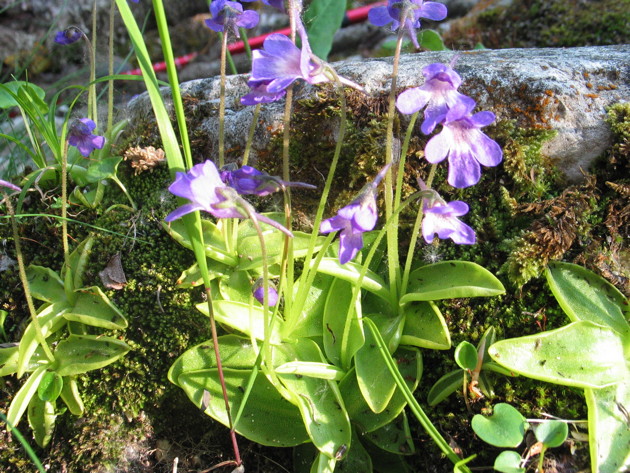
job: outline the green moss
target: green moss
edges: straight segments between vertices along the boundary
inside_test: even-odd
[[[462,48],[471,48],[479,42],[491,49],[529,47],[564,47],[623,44],[630,40],[629,31],[627,27],[630,17],[630,0],[601,0],[582,2],[576,2],[572,0],[522,0],[505,7],[489,7],[475,15],[470,15],[456,22],[445,37],[446,44],[454,44]]]
[[[630,139],[630,103],[625,102],[623,103],[619,103],[612,106],[608,109],[608,113],[606,121],[610,126],[612,131],[617,135],[618,139],[622,140],[626,142]]]

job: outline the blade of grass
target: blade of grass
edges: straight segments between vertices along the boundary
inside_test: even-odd
[[[154,0],[153,4],[165,62],[167,70],[168,79],[171,91],[172,99],[180,135],[180,142],[183,149],[186,166],[188,168],[192,167],[192,157],[186,123],[185,116],[175,61],[163,4],[161,0]]]
[[[152,67],[152,63],[142,35],[129,6],[128,7],[127,0],[115,0],[119,11],[127,29],[139,64],[142,71],[143,77],[156,119],[157,124],[161,135],[169,169],[174,176],[175,172],[185,170],[184,163],[181,152],[178,145],[178,140],[172,125],[162,96],[159,87],[156,75]]]

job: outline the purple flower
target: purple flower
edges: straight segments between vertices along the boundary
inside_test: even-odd
[[[84,157],[88,157],[94,149],[102,149],[106,139],[102,136],[92,134],[92,132],[96,127],[95,123],[88,118],[83,118],[81,119],[75,120],[69,128],[68,135],[68,141],[69,145],[75,146]]]
[[[331,80],[324,72],[325,65],[312,52],[304,25],[298,20],[296,28],[302,44],[301,50],[288,37],[277,33],[269,35],[264,41],[262,50],[254,50],[252,54],[252,73],[248,84],[251,89],[250,93],[241,98],[241,104],[246,105],[255,105],[259,103],[270,103],[283,97],[286,93],[286,89],[297,79],[302,79],[311,84],[327,82]],[[343,77],[338,77],[340,82],[361,91],[365,90],[355,83]]]
[[[470,116],[474,103],[459,103],[447,112],[443,124],[443,129],[427,143],[425,150],[425,158],[432,163],[438,163],[448,156],[449,168],[447,181],[454,187],[462,188],[474,185],[479,181],[481,172],[480,164],[491,167],[499,164],[502,159],[502,151],[499,145],[479,129],[494,122],[495,116],[492,112],[483,111]]]
[[[362,234],[367,231],[371,231],[375,226],[377,219],[377,214],[376,199],[375,195],[377,186],[384,176],[390,166],[388,165],[381,170],[373,182],[365,186],[357,198],[348,205],[339,210],[336,216],[332,217],[321,222],[320,229],[320,233],[328,233],[341,230],[340,238],[339,257],[340,264],[344,264],[353,259],[363,246]]]
[[[396,102],[398,110],[404,114],[412,114],[426,107],[424,114],[425,118],[420,130],[425,134],[430,134],[438,123],[445,119],[448,110],[459,104],[474,108],[475,103],[473,99],[456,91],[462,81],[460,76],[449,66],[438,62],[424,67],[423,74],[426,80],[422,86],[409,89],[400,94]]]
[[[302,49],[297,48],[289,38],[281,34],[276,33],[270,35],[265,39],[262,50],[254,50],[252,54],[253,58],[251,79],[248,84],[253,88],[252,92],[244,97],[241,102],[246,105],[256,101],[266,103],[274,95],[279,98],[284,95],[285,89],[298,79],[302,79],[312,84],[329,81],[328,77],[319,71],[320,67],[311,60],[310,47],[303,42]],[[261,94],[263,98],[257,99]]]
[[[453,201],[449,203],[436,199],[430,202],[426,198],[424,201],[424,216],[422,222],[422,231],[424,239],[428,243],[432,243],[436,232],[440,239],[444,239],[451,238],[455,244],[474,244],[476,240],[475,232],[471,227],[460,221],[457,217],[464,215],[468,212],[469,207],[464,201]]]
[[[271,81],[263,81],[249,80],[248,84],[252,91],[241,98],[241,104],[246,105],[255,105],[265,103],[271,103],[283,98],[286,94],[286,90],[282,90],[272,93],[268,91],[268,86]]]
[[[248,214],[244,207],[250,205],[240,197],[236,191],[223,183],[216,167],[212,161],[208,160],[194,166],[187,172],[177,172],[175,180],[169,187],[169,191],[174,195],[188,199],[190,203],[179,207],[167,215],[165,221],[170,222],[194,211],[202,210],[211,214],[217,218],[248,218]],[[260,214],[255,214],[258,220],[271,225],[289,235],[293,236],[291,232],[278,223]]]
[[[218,218],[242,218],[241,213],[233,206],[224,207],[220,205],[228,200],[219,190],[225,187],[213,162],[209,160],[194,166],[187,172],[177,172],[175,180],[168,189],[174,195],[188,199],[192,203],[183,205],[172,212],[164,219],[168,222],[177,219],[188,213],[198,210],[203,210]]]
[[[12,190],[17,191],[21,191],[21,188],[7,181],[0,179],[0,187],[5,187]]]
[[[238,28],[253,28],[259,23],[259,17],[257,12],[251,10],[243,11],[242,5],[238,2],[227,0],[214,0],[210,5],[210,11],[212,15],[211,19],[205,20],[206,25],[214,31],[220,32],[224,32],[226,28],[231,29],[236,37],[240,39],[240,34]]]
[[[259,278],[252,288],[253,297],[262,304],[264,304],[264,284],[262,278]],[[270,284],[267,292],[268,298],[267,305],[271,307],[275,306],[278,301],[278,294],[276,289]]]
[[[392,22],[392,31],[396,30],[403,24],[415,47],[419,50],[419,46],[415,30],[421,26],[420,18],[425,18],[436,21],[443,20],[447,14],[447,9],[443,4],[435,2],[426,2],[423,0],[388,0],[387,5],[375,7],[370,10],[368,14],[368,18],[370,22],[377,26],[384,26]]]
[[[240,169],[232,170],[222,170],[220,174],[223,181],[233,188],[240,194],[250,194],[260,196],[264,196],[280,190],[284,187],[300,187],[312,189],[316,189],[316,186],[300,182],[286,182],[277,177],[268,175],[250,166],[244,165]]]
[[[57,32],[54,39],[55,42],[62,45],[68,45],[73,43],[79,40],[83,36],[83,32],[79,29],[75,27],[70,27],[62,31]]]

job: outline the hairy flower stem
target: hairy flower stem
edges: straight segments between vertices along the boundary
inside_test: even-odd
[[[261,104],[257,104],[254,108],[252,120],[249,131],[245,149],[243,155],[242,162],[242,166],[247,165],[251,149],[256,128],[261,107]],[[245,28],[240,28],[239,30],[242,38],[247,55],[250,60],[250,62],[252,58],[251,48],[248,41],[248,36]]]
[[[426,185],[427,189],[430,189],[435,176],[435,173],[437,168],[437,164],[432,164],[429,172],[429,176],[427,178]]]
[[[255,210],[248,204],[244,204],[243,208],[252,222],[256,230],[259,239],[261,254],[263,265],[263,317],[264,321],[263,334],[264,337],[262,349],[261,368],[265,374],[269,376],[272,383],[276,386],[282,386],[273,367],[273,361],[271,351],[271,336],[275,317],[271,317],[268,304],[269,280],[268,264],[265,240],[256,215]],[[290,297],[285,298],[290,300]]]
[[[283,136],[283,151],[282,155],[283,161],[283,181],[290,182],[289,156],[291,111],[292,107],[293,86],[291,85],[287,90],[283,121],[284,125]],[[293,281],[294,273],[294,261],[292,247],[292,242],[289,236],[285,234],[285,247],[287,251],[286,273],[287,281]],[[285,309],[289,314],[291,310],[292,299],[289,293],[289,297],[285,298]],[[285,223],[285,227],[290,230],[292,226],[292,221],[291,214],[289,211]],[[290,189],[286,189],[286,195],[290,193]]]
[[[423,218],[423,214],[422,203],[420,204],[414,225],[411,233],[408,251],[406,259],[402,278],[401,287],[401,294],[405,294],[408,285],[409,277],[413,260],[413,256],[417,241],[420,230],[421,223]]]
[[[115,12],[115,2],[110,2],[109,23],[108,62],[108,75],[111,77],[114,73],[113,47]],[[108,99],[107,130],[110,131],[113,126],[113,113],[114,91],[114,80],[109,78],[108,85]]]
[[[257,104],[254,108],[252,119],[249,130],[248,137],[243,155],[242,162],[242,166],[247,165],[251,149],[260,111],[261,107],[261,104]]]
[[[225,139],[224,135],[225,121],[225,103],[226,81],[226,64],[227,42],[227,31],[221,35],[221,48],[220,71],[220,95],[219,118],[218,155],[219,153],[219,168],[222,168],[225,164]]]
[[[35,330],[35,334],[38,342],[41,346],[47,359],[51,362],[54,362],[54,357],[47,343],[37,316],[36,308],[35,309],[25,268],[23,255],[21,247],[19,231],[17,225],[14,209],[10,201],[10,197],[2,191],[7,208],[11,223],[19,271],[19,275],[24,291],[27,304]]]
[[[424,213],[422,203],[421,201],[411,235],[401,284],[401,294],[405,294],[408,285],[409,277],[413,260],[413,256],[419,234],[420,234],[420,228]],[[436,164],[432,164],[430,169],[428,181],[426,185],[422,186],[422,191],[426,191],[430,189],[430,182],[432,182],[437,166]]]
[[[395,190],[394,203],[393,208],[396,209],[400,204],[402,196],[402,190],[406,158],[411,137],[419,112],[417,112],[412,115],[406,132],[404,141],[401,150],[400,159],[398,167],[397,178]],[[393,223],[396,230],[396,238],[398,235],[398,216]],[[400,294],[404,294],[403,290]]]
[[[286,90],[285,104],[283,120],[283,147],[282,158],[283,180],[289,183],[290,179],[289,156],[290,148],[290,133],[291,115],[293,95],[293,85],[290,85]],[[284,249],[286,256],[286,268],[287,296],[285,299],[285,313],[292,313],[292,287],[294,279],[294,266],[293,243],[292,239],[285,234]],[[296,37],[295,32],[298,19],[297,16],[301,10],[301,0],[299,3],[295,0],[289,0],[290,10],[291,40],[295,43]],[[285,226],[290,232],[292,225],[292,217],[290,212],[286,214]],[[286,198],[290,200],[290,190],[286,188],[285,193]]]
[[[398,34],[393,62],[391,86],[389,97],[388,110],[388,117],[386,139],[385,164],[392,164],[394,159],[393,152],[393,129],[396,110],[395,106],[399,61],[404,31],[402,27]],[[400,284],[399,261],[398,251],[397,232],[395,226],[391,226],[387,234],[387,241],[388,269],[391,292],[393,297],[397,297]],[[386,219],[389,219],[393,213],[393,194],[392,173],[391,170],[386,173],[384,181],[384,195]]]
[[[293,86],[291,85],[286,90],[286,98],[284,111],[283,124],[284,128],[283,133],[283,147],[282,160],[283,180],[289,182],[290,180],[289,156],[290,146],[290,128],[292,104],[293,92]]]
[[[62,236],[62,243],[64,258],[64,262],[69,269],[69,247],[68,242],[67,219],[67,165],[68,143],[67,139],[64,139],[61,163],[61,214]]]
[[[216,364],[226,410],[230,432],[230,436],[234,453],[236,465],[239,466],[242,464],[234,425],[232,420],[228,394],[219,350],[219,343],[212,301],[212,294],[210,286],[206,286],[205,291],[207,300],[208,310],[210,321],[211,331],[214,349]]]
[[[294,273],[293,260],[289,265],[290,256],[293,255],[293,238],[285,238],[284,241],[282,258],[281,263],[281,274],[280,287],[285,286],[287,296],[285,299],[285,312],[289,314],[292,309],[293,303],[293,297],[290,296],[293,294]],[[291,228],[292,217],[291,208],[291,196],[290,191],[287,187],[283,185],[282,188],[284,199],[285,225],[286,228]]]
[[[96,55],[95,47],[97,39],[97,0],[93,0],[92,17],[92,44],[88,42],[90,53],[90,82],[88,96],[88,115],[98,126],[98,114],[95,79]]]
[[[301,14],[303,5],[301,0],[289,0],[288,2],[289,6],[289,10],[290,22],[291,33],[290,38],[295,44],[296,36],[297,24],[297,20]]]

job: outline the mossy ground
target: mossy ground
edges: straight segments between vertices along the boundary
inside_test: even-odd
[[[445,45],[454,49],[469,49],[480,43],[491,49],[533,47],[563,47],[624,44],[630,41],[630,33],[627,26],[630,19],[630,0],[598,0],[586,1],[564,0],[515,0],[505,7],[502,2],[491,1],[482,1],[466,17],[452,22],[448,32],[444,36]]]

